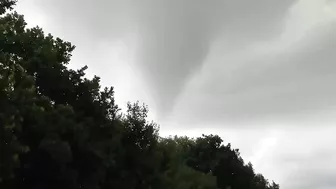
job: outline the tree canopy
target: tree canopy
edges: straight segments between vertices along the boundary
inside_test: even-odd
[[[123,114],[115,103],[113,87],[103,89],[100,85],[100,79],[97,75],[91,79],[85,77],[86,66],[74,71],[66,66],[70,63],[71,54],[75,47],[71,43],[44,33],[40,27],[27,28],[23,16],[12,10],[16,0],[0,0],[0,145],[0,188],[9,189],[87,189],[228,189],[279,189],[279,184],[271,183],[260,174],[255,173],[251,163],[245,164],[238,150],[232,148],[230,144],[224,145],[222,139],[216,135],[203,135],[197,138],[179,137],[162,138],[158,134],[158,125],[147,120],[148,107],[137,102],[128,104],[127,112]]]

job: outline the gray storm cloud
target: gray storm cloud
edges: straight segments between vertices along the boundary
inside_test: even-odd
[[[154,96],[161,110],[160,112],[165,111],[170,111],[175,99],[183,89],[185,83],[202,65],[208,54],[211,44],[218,36],[227,35],[226,40],[234,40],[238,43],[247,43],[252,40],[267,39],[273,36],[281,31],[281,22],[291,1],[279,3],[275,1],[267,1],[261,0],[252,2],[248,1],[178,1],[158,1],[156,4],[151,1],[145,1],[149,4],[143,4],[138,6],[143,8],[140,12],[144,17],[140,16],[141,20],[145,20],[144,32],[142,32],[143,42],[141,45],[140,60],[143,72],[154,88],[155,95]],[[261,8],[267,4],[273,8],[267,9]]]
[[[128,33],[135,33],[139,36],[139,40],[136,65],[152,89],[152,94],[157,105],[158,111],[162,113],[169,112],[173,106],[176,98],[181,92],[187,80],[199,70],[208,54],[212,42],[219,36],[223,37],[228,44],[241,45],[258,40],[267,40],[281,33],[284,18],[288,10],[295,0],[257,0],[253,1],[239,0],[232,1],[228,0],[217,1],[185,0],[156,1],[152,0],[136,1],[108,1],[98,0],[94,1],[84,0],[65,1],[37,0],[36,5],[42,7],[49,15],[53,15],[53,20],[61,28],[74,36],[81,35],[88,38],[93,37],[97,40],[111,40],[122,37]]]
[[[202,121],[195,118],[200,118],[205,121],[209,121],[227,123],[253,123],[256,121],[267,121],[281,123],[296,121],[305,118],[302,120],[311,120],[306,116],[326,110],[333,112],[336,104],[336,92],[333,82],[336,78],[336,65],[334,61],[336,57],[334,50],[336,47],[336,22],[317,26],[309,32],[300,40],[289,48],[266,56],[264,55],[254,57],[245,62],[239,69],[232,70],[230,74],[225,74],[225,66],[220,70],[212,74],[213,77],[206,82],[203,86],[189,93],[194,95],[182,98],[185,104],[176,107],[178,114],[184,115],[188,114],[195,121]],[[203,113],[204,109],[211,113],[205,115]],[[202,110],[193,106],[203,106]],[[185,111],[189,113],[181,113]],[[322,115],[320,121],[322,121]]]

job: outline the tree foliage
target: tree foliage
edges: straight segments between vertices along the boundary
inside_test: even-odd
[[[100,78],[96,76],[91,79],[85,77],[86,66],[77,70],[67,69],[74,46],[70,43],[54,37],[50,34],[45,34],[40,27],[27,28],[23,16],[15,12],[9,12],[15,4],[15,0],[0,0],[0,7],[0,154],[0,188],[13,189],[39,189],[44,188],[53,189],[80,189],[84,188],[93,189],[218,189],[279,189],[279,185],[275,183],[270,184],[261,174],[256,174],[253,169],[252,164],[245,164],[240,156],[239,151],[231,148],[231,144],[223,145],[222,139],[215,135],[204,135],[195,139],[184,137],[160,138],[158,134],[158,127],[155,123],[147,121],[148,108],[138,103],[129,103],[126,114],[121,113],[114,100],[114,88],[100,88]]]

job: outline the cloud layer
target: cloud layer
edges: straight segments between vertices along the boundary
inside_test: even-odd
[[[52,20],[57,26],[71,37],[75,38],[79,35],[88,37],[103,41],[121,38],[130,33],[137,35],[137,48],[135,65],[146,81],[150,85],[151,91],[157,106],[158,113],[169,113],[176,99],[184,88],[186,83],[191,76],[199,71],[208,55],[212,43],[219,37],[224,37],[226,46],[241,46],[252,41],[261,40],[268,40],[282,32],[283,21],[289,8],[295,1],[291,0],[276,1],[272,0],[262,0],[250,1],[240,0],[232,1],[228,0],[220,1],[183,0],[159,1],[107,1],[99,0],[95,1],[81,0],[66,1],[36,0],[36,5],[41,7],[45,14],[53,15]]]
[[[181,115],[188,118],[193,117],[195,122],[208,121],[221,123],[252,122],[259,119],[270,122],[278,122],[279,120],[292,121],[296,119],[301,119],[300,115],[313,114],[336,106],[336,91],[333,86],[333,82],[336,78],[336,64],[334,63],[336,56],[333,49],[336,49],[336,22],[327,23],[316,27],[310,31],[300,40],[293,44],[290,48],[272,52],[264,53],[244,60],[240,60],[240,66],[233,69],[222,64],[221,69],[212,70],[211,77],[206,78],[201,85],[198,85],[189,91],[187,89],[185,96],[181,98],[176,108],[176,115]],[[211,113],[204,114],[204,110]]]

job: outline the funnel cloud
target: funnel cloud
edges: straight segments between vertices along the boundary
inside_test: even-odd
[[[159,114],[165,115],[171,112],[176,99],[183,90],[185,84],[193,75],[199,71],[208,55],[212,43],[219,37],[225,37],[223,43],[228,45],[241,46],[252,41],[261,40],[268,40],[282,32],[282,26],[288,9],[296,1],[292,0],[257,0],[253,1],[239,0],[208,1],[192,0],[151,1],[153,0],[135,1],[126,0],[122,1],[113,0],[109,1],[99,0],[95,1],[83,0],[61,1],[42,0],[35,4],[41,6],[46,13],[54,15],[53,19],[68,31],[80,31],[83,35],[94,36],[96,40],[112,40],[121,37],[127,33],[136,33],[138,42],[135,65],[151,89],[151,95],[154,99]]]

